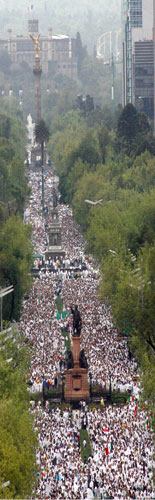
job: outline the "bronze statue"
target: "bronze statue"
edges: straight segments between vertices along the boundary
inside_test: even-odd
[[[57,194],[55,189],[53,189],[53,208],[56,208],[57,206],[58,199]]]
[[[78,311],[78,306],[76,304],[74,311],[71,306],[71,310],[73,315],[73,336],[80,336],[82,327],[82,321],[79,310]]]
[[[38,59],[39,59],[39,50],[40,52],[39,42],[40,34],[38,34],[37,38],[35,38],[30,34],[31,39],[32,39],[35,44],[35,54],[36,52],[35,58]]]
[[[79,363],[81,368],[85,368],[86,369],[88,368],[88,364],[87,359],[85,355],[84,349],[83,348],[80,352],[79,359]]]
[[[72,369],[74,367],[74,363],[72,351],[68,350],[67,353],[67,369]]]

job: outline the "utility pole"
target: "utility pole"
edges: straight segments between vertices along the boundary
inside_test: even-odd
[[[112,54],[112,60],[111,64],[112,70],[112,112],[114,115],[115,107],[115,103],[114,98],[115,100],[114,91],[114,78],[115,74],[113,73],[115,73],[114,62],[113,51]]]
[[[42,165],[42,212],[44,215],[44,165]]]

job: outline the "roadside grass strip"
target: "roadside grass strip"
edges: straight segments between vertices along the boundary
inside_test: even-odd
[[[66,354],[67,354],[67,351],[70,350],[71,350],[71,345],[69,333],[70,332],[62,331],[62,334],[64,338],[66,350]]]
[[[62,300],[60,296],[57,296],[56,301],[57,308],[59,315],[61,315],[63,308],[63,304]]]
[[[86,463],[88,462],[88,459],[91,455],[92,457],[92,450],[90,441],[89,436],[89,435],[86,429],[81,429],[80,432],[80,443],[81,457],[83,462]]]

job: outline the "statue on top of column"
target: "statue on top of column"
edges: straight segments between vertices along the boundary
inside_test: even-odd
[[[82,327],[82,321],[80,313],[78,309],[78,307],[79,306],[75,305],[75,309],[73,310],[72,306],[71,309],[71,311],[73,315],[73,336],[80,336]]]
[[[53,189],[53,208],[56,208],[57,206],[58,199],[57,194],[55,189]]]
[[[35,54],[36,52],[35,58],[38,59],[39,59],[39,53],[40,49],[39,42],[40,34],[37,34],[39,35],[35,38],[30,34],[31,39],[32,39],[35,44]]]

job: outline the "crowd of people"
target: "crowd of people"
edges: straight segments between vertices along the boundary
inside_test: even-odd
[[[42,390],[43,380],[49,383],[49,388],[59,384],[62,369],[65,365],[66,349],[62,329],[67,329],[72,340],[72,319],[71,308],[77,305],[82,318],[81,349],[84,348],[88,363],[88,369],[91,373],[93,384],[108,388],[110,382],[112,390],[131,393],[130,403],[120,406],[113,405],[104,406],[102,410],[80,405],[81,409],[74,411],[55,409],[50,410],[49,405],[44,408],[39,404],[32,409],[39,440],[37,459],[40,469],[36,499],[45,500],[108,498],[121,499],[125,498],[146,499],[154,499],[153,482],[153,442],[150,421],[145,409],[141,409],[139,403],[140,387],[136,360],[130,356],[126,340],[113,324],[110,308],[105,307],[104,300],[98,293],[100,274],[92,259],[85,256],[83,239],[73,218],[71,208],[58,204],[59,215],[62,229],[62,246],[65,250],[65,258],[59,256],[46,262],[45,253],[48,243],[47,233],[50,226],[50,212],[52,181],[52,173],[46,172],[45,199],[49,208],[43,218],[41,214],[41,180],[39,174],[31,173],[29,180],[32,190],[29,206],[25,213],[25,223],[30,222],[33,227],[32,241],[37,255],[35,265],[39,267],[39,275],[34,281],[29,297],[24,300],[20,327],[31,346],[31,369],[30,374],[31,390],[35,392]],[[92,448],[92,454],[87,463],[83,463],[80,454],[79,435],[84,417]],[[63,305],[61,318],[57,311],[56,298],[59,292],[61,296]]]
[[[33,413],[35,417],[36,427],[39,432],[40,447],[38,451],[37,458],[40,469],[40,477],[37,495],[37,499],[91,499],[95,498],[122,499],[153,499],[153,447],[152,432],[147,423],[147,418],[144,410],[135,411],[135,402],[131,401],[128,405],[120,407],[105,406],[104,410],[83,408],[77,411],[60,411],[60,409],[47,410],[41,410],[39,406],[33,409]],[[79,435],[84,416],[86,416],[87,427],[92,447],[92,454],[89,458],[87,463],[82,463],[80,454]]]

